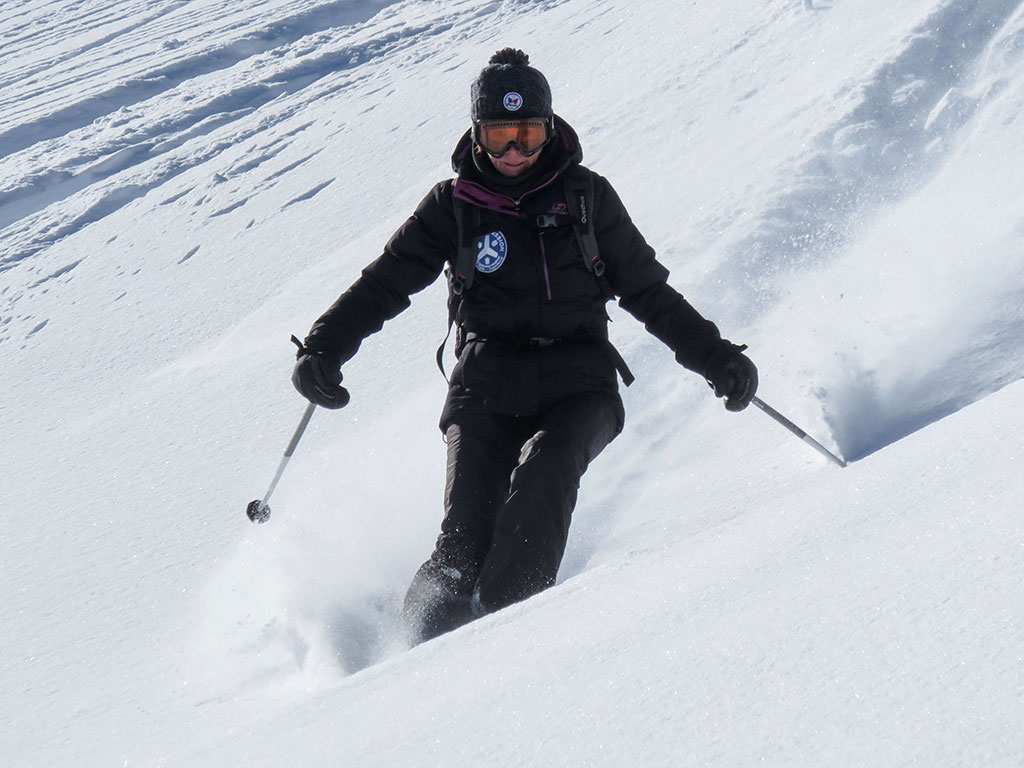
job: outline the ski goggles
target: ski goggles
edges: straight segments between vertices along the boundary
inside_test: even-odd
[[[548,120],[540,118],[509,121],[483,121],[475,124],[476,142],[491,156],[497,158],[504,156],[510,147],[514,145],[526,157],[532,156],[541,150],[550,140],[550,134]]]

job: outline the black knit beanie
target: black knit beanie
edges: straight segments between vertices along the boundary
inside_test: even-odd
[[[471,118],[474,122],[486,120],[518,119],[536,117],[550,118],[553,114],[550,88],[543,74],[529,65],[529,56],[520,50],[506,47],[494,54],[471,87]]]

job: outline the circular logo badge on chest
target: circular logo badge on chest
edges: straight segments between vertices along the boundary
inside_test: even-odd
[[[507,256],[508,248],[505,236],[500,231],[483,235],[478,240],[477,247],[476,270],[485,273],[492,273],[502,266]]]

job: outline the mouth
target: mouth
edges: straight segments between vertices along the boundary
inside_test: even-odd
[[[502,160],[499,165],[500,169],[510,172],[515,173],[525,168],[527,164],[525,160],[509,161],[511,160]]]

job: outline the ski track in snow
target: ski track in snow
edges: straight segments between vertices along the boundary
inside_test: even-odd
[[[247,37],[138,74],[129,82],[110,87],[102,66],[83,75],[74,68],[78,57],[67,56],[69,76],[97,82],[98,94],[82,88],[77,100],[55,112],[47,112],[0,135],[0,275],[17,268],[29,276],[9,280],[27,287],[0,290],[0,343],[17,335],[13,322],[35,324],[38,320],[18,310],[19,301],[57,280],[63,280],[89,257],[54,264],[46,249],[189,172],[216,160],[225,151],[245,142],[257,144],[253,154],[213,175],[215,184],[261,174],[261,167],[286,149],[311,123],[293,124],[310,103],[344,91],[366,78],[367,66],[380,59],[402,60],[403,54],[440,35],[466,36],[501,7],[467,2],[417,9],[416,14],[388,13],[391,2],[339,2],[319,6],[256,26],[231,24],[230,31]],[[312,159],[313,155],[246,183],[247,195],[208,215],[224,215],[245,205],[251,195],[268,188]],[[128,44],[136,41],[111,33],[103,40],[110,58],[145,64],[150,61]],[[158,17],[174,32],[201,21],[188,16],[179,20],[172,7]],[[335,181],[327,178],[283,207],[308,201]],[[155,32],[140,22],[129,30],[138,32],[140,46]],[[164,204],[174,203],[198,190],[191,186],[175,192]],[[12,97],[0,90],[0,106]],[[211,38],[223,42],[223,30]]]
[[[222,150],[262,134],[270,134],[314,100],[350,86],[361,78],[359,66],[382,57],[392,57],[429,37],[449,32],[455,23],[466,25],[494,10],[492,5],[469,12],[449,11],[416,25],[375,15],[385,3],[336,2],[269,23],[255,31],[242,26],[248,36],[231,44],[184,57],[163,67],[140,72],[133,80],[85,97],[0,133],[0,197],[1,273],[61,239],[123,207],[179,175],[216,157]],[[284,146],[278,137],[265,154],[231,170],[237,175],[254,169]],[[124,44],[113,53],[130,58],[137,55],[119,35],[106,42]],[[267,106],[267,116],[254,123],[244,119]],[[83,76],[74,67],[78,58],[68,58],[72,76]],[[186,18],[178,21],[183,29],[201,20]],[[219,139],[195,146],[212,134]],[[47,90],[51,88],[52,71],[47,71]],[[0,109],[10,106],[1,98]]]
[[[863,227],[881,209],[909,196],[948,163],[959,132],[974,116],[999,99],[1024,60],[1024,11],[1016,1],[988,0],[976,3],[951,3],[937,9],[911,34],[897,56],[880,64],[870,79],[857,85],[854,107],[845,117],[822,132],[747,237],[738,242],[705,280],[731,292],[728,305],[745,326],[757,324],[793,286],[794,275],[821,270],[843,254]],[[949,348],[951,356],[910,370],[897,360],[877,370],[849,359],[832,383],[808,393],[821,403],[822,417],[811,421],[822,434],[830,434],[835,448],[850,461],[857,461],[945,417],[1020,378],[1016,361],[1021,353],[1020,336],[1005,330],[1020,325],[1013,317],[971,318],[969,323],[981,323],[973,339],[964,339],[963,349]],[[931,322],[937,325],[963,326],[959,307],[934,307]],[[993,307],[1015,306],[1020,299],[992,295]],[[965,379],[962,370],[983,371]]]
[[[798,163],[751,234],[732,248],[733,257],[708,275],[708,281],[731,286],[739,294],[733,298],[744,322],[750,323],[778,300],[783,284],[793,272],[819,267],[832,259],[876,208],[908,194],[944,161],[952,138],[986,100],[998,96],[998,85],[975,97],[971,88],[978,61],[1004,35],[1015,35],[1015,27],[1008,32],[1002,27],[1020,8],[1014,0],[982,0],[970,3],[950,3],[925,20],[893,59],[880,63],[870,80],[856,85],[855,107],[836,124],[826,128]]]
[[[69,50],[50,60],[32,58],[34,70],[12,70],[13,76],[0,83],[0,107],[14,126],[0,132],[0,157],[13,154],[43,140],[65,136],[122,107],[145,101],[197,77],[230,69],[238,63],[274,49],[287,48],[310,36],[364,23],[388,3],[342,1],[316,5],[286,16],[291,7],[272,8],[270,17],[253,16],[220,4],[161,3],[164,7],[151,17],[135,19],[121,15],[116,4],[106,9],[114,18],[108,18],[90,5],[81,17],[68,12],[61,26],[53,27],[54,32],[68,31],[78,40],[108,25],[115,29],[84,47]],[[164,38],[165,64],[156,67],[148,49],[154,39]],[[204,48],[202,39],[185,44],[179,38],[196,29],[219,43],[215,48]],[[122,73],[132,71],[132,61],[140,67],[128,81],[111,85],[106,73],[114,66]],[[79,93],[85,81],[99,92],[81,95],[72,104],[64,104],[66,92]],[[28,34],[30,55],[40,45],[58,45],[61,40],[41,40]],[[22,118],[15,106],[24,102],[44,113]],[[83,71],[83,59],[91,62],[94,69]],[[237,38],[225,45],[224,36]]]

